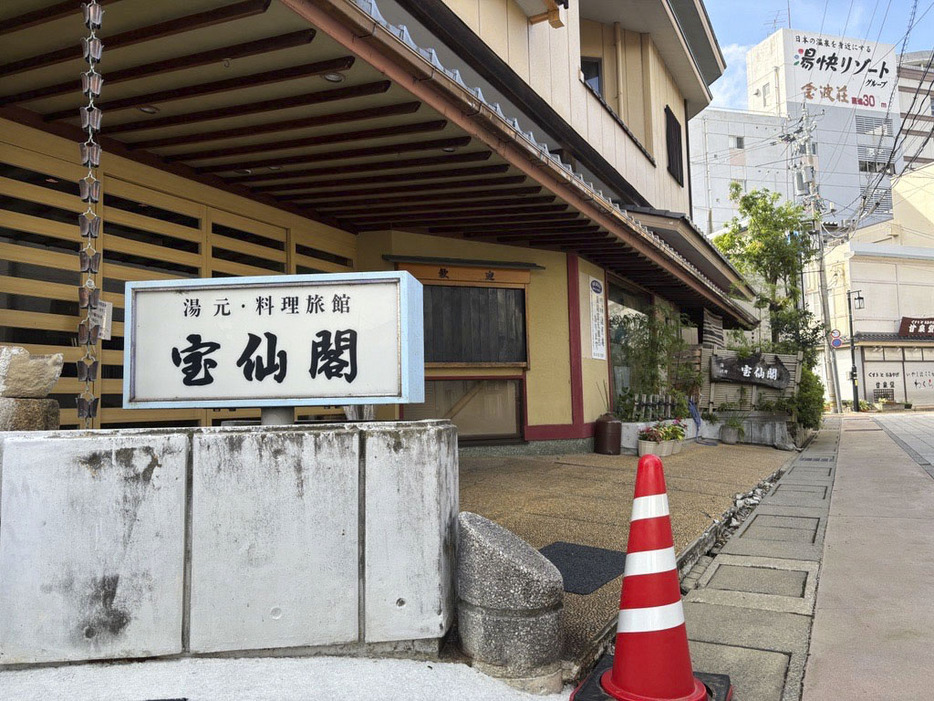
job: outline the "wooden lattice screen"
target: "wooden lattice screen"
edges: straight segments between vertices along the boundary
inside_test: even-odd
[[[185,197],[186,180],[167,173],[159,188],[134,183],[131,165],[117,158],[111,164],[102,164],[103,199],[93,207],[103,219],[103,232],[96,246],[104,255],[96,284],[102,288],[102,299],[114,305],[113,338],[98,342],[101,370],[93,391],[102,400],[95,426],[212,425],[224,420],[258,417],[259,410],[127,410],[122,408],[123,316],[125,281],[139,280],[353,271],[355,252],[353,241],[330,230],[318,235],[319,224],[293,216],[294,228],[263,221],[269,209],[224,192],[216,196],[227,208],[214,207]],[[75,254],[81,242],[76,221],[86,205],[79,200],[76,182],[87,170],[68,160],[0,140],[0,343],[22,345],[34,353],[64,353],[65,369],[51,396],[62,403],[62,427],[78,426],[74,397],[80,390],[74,364],[83,352],[76,345],[75,331],[80,313],[74,289],[80,283]],[[298,418],[341,414],[337,408],[299,410]],[[25,130],[39,144],[44,136]]]

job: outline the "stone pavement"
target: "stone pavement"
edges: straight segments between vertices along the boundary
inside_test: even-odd
[[[934,646],[934,608],[931,604],[934,576],[934,483],[931,472],[934,459],[934,413],[849,417],[844,420],[836,480],[829,515],[804,692],[804,701],[822,701],[826,699],[925,699],[934,696],[934,667],[931,663]]]
[[[884,414],[873,417],[875,421],[888,435],[901,448],[923,469],[934,478],[934,422],[930,413],[922,414],[907,413],[905,414]]]
[[[827,419],[822,430],[786,471],[776,485],[700,573],[692,572],[686,581],[696,580],[696,586],[684,598],[684,608],[695,671],[730,674],[735,688],[735,701],[797,701],[800,697],[815,603],[815,595],[836,470],[840,419]],[[832,692],[821,699],[848,698]]]

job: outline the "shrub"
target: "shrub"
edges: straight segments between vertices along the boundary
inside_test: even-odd
[[[806,428],[818,429],[820,426],[824,403],[823,395],[825,389],[816,374],[806,366],[802,368],[801,381],[795,399],[795,413],[798,423]]]
[[[681,420],[687,418],[690,413],[688,401],[688,396],[682,391],[676,389],[671,391],[672,403],[672,413],[676,420]]]

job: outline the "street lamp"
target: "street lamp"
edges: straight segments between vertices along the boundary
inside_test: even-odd
[[[865,309],[865,300],[862,296],[860,290],[851,291],[847,291],[849,329],[851,360],[851,370],[850,375],[852,383],[853,399],[853,411],[860,412],[858,390],[855,344],[853,326],[853,307],[859,310]]]

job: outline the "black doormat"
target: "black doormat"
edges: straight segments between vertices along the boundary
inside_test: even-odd
[[[540,552],[555,565],[562,575],[566,592],[584,595],[590,594],[617,577],[623,574],[625,565],[625,552],[611,550],[564,542],[556,542],[542,548]]]

